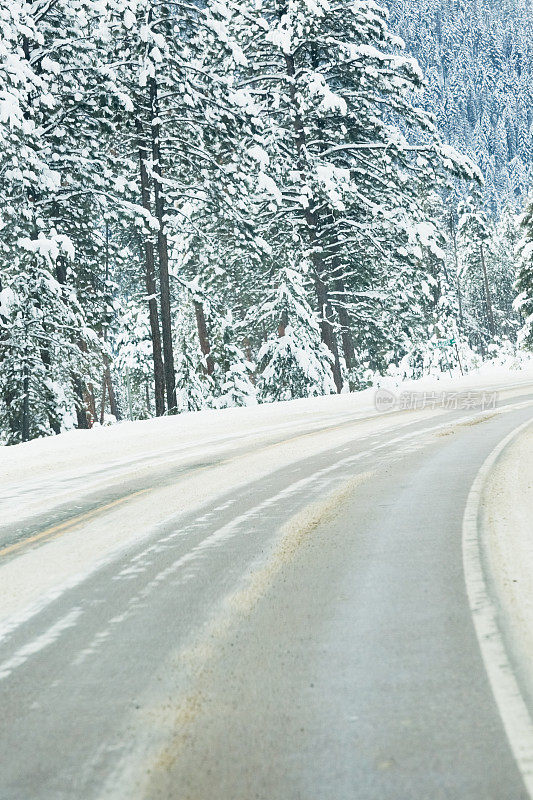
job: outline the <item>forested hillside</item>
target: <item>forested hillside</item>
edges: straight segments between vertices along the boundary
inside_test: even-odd
[[[412,377],[440,369],[463,368],[512,344],[525,320],[513,306],[518,228],[507,198],[524,199],[530,166],[531,106],[526,32],[514,14],[507,28],[503,8],[498,28],[486,21],[514,71],[500,68],[496,52],[482,64],[478,40],[479,71],[461,79],[460,59],[450,65],[442,53],[452,54],[449,29],[442,12],[434,38],[411,0],[397,8],[390,27],[386,11],[369,0],[264,0],[258,3],[204,0],[180,4],[138,0],[0,0],[0,168],[2,193],[0,255],[0,427],[2,442],[11,443],[105,421],[292,398],[362,388],[389,370]],[[406,33],[414,27],[413,45],[429,68],[430,103],[420,67],[394,33]],[[448,98],[434,120],[440,96]],[[522,307],[529,294],[523,278]],[[438,346],[454,338],[454,349]]]
[[[418,60],[426,76],[428,86],[423,103],[436,117],[438,127],[445,139],[469,155],[482,169],[486,184],[484,196],[492,211],[499,212],[508,204],[520,203],[531,186],[533,171],[533,10],[529,0],[426,0],[385,0],[390,12],[390,24],[404,39],[409,49]]]

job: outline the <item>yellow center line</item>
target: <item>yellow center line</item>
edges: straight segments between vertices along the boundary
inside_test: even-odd
[[[92,519],[100,514],[141,495],[152,491],[157,487],[142,489],[69,519],[36,534],[0,549],[0,558],[37,542],[57,537]],[[272,442],[255,450],[255,454],[289,444],[300,439],[311,437],[326,432],[333,432],[355,424],[367,422],[369,418],[365,417],[352,419],[348,419],[339,424],[324,427],[304,432],[277,442]],[[181,477],[185,478],[204,470],[229,464],[239,458],[244,454],[238,454],[229,458],[188,471]],[[404,414],[411,409],[401,411],[396,413]],[[247,451],[244,455],[250,455],[252,451]]]
[[[99,514],[119,505],[133,498],[151,491],[151,489],[142,489],[123,497],[72,518],[54,526],[48,528],[41,532],[0,549],[0,557],[16,551],[25,546],[47,538],[52,538],[56,535],[61,534],[93,518]]]

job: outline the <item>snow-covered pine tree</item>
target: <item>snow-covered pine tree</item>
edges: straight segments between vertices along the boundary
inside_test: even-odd
[[[17,258],[24,241],[34,242],[33,250],[44,258],[43,264],[26,272],[27,280],[37,279],[39,286],[42,269],[48,270],[52,279],[64,287],[62,297],[71,297],[86,320],[79,325],[83,329],[89,319],[98,327],[96,310],[98,305],[95,277],[101,269],[100,242],[102,220],[98,198],[105,194],[101,99],[107,88],[98,68],[103,42],[100,27],[102,4],[81,0],[59,0],[55,3],[0,3],[0,11],[7,34],[2,62],[18,95],[11,95],[11,112],[5,118],[8,139],[18,150],[11,161],[15,171],[8,170],[9,179],[6,188],[11,197],[11,210],[3,231],[3,264],[8,280],[16,281],[24,272],[29,260]],[[93,376],[86,375],[90,362],[87,348],[80,333],[80,372],[72,378],[76,387],[78,426],[85,427],[89,424],[85,406],[87,398],[93,415]],[[49,356],[45,348],[41,352],[43,368],[36,357],[32,362],[35,371],[47,375]],[[61,330],[62,316],[54,317],[50,307],[47,320],[51,330]],[[57,242],[65,244],[75,257],[66,258]],[[59,304],[51,305],[59,313]]]
[[[130,296],[125,302],[121,302],[117,311],[117,318],[120,322],[113,337],[116,354],[116,365],[123,378],[122,383],[125,389],[127,407],[131,410],[133,419],[142,419],[155,415],[155,409],[153,393],[153,355],[148,310],[145,303]]]
[[[91,365],[88,358],[98,352],[97,336],[87,327],[84,316],[73,290],[59,282],[54,275],[56,263],[61,250],[70,245],[59,237],[53,242],[49,236],[19,241],[20,253],[2,287],[0,321],[0,428],[4,430],[7,443],[12,444],[40,436],[60,433],[63,428],[72,426],[74,409],[78,410],[78,426],[82,427],[79,417],[85,413],[87,374]]]
[[[533,8],[531,3],[512,0],[480,0],[463,2],[446,0],[383,0],[390,12],[390,24],[404,39],[410,52],[417,58],[425,72],[428,84],[423,99],[424,107],[435,115],[440,132],[446,141],[472,158],[483,169],[485,180],[483,196],[490,210],[498,215],[507,204],[513,205],[522,201],[533,179],[533,165],[531,157],[531,109],[533,105]]]
[[[519,317],[513,307],[513,302],[515,295],[515,284],[517,269],[517,258],[516,251],[520,237],[517,216],[511,207],[505,206],[502,211],[494,226],[492,242],[488,253],[487,268],[490,282],[493,288],[493,305],[497,329],[502,340],[509,340],[512,344],[516,343],[519,326]]]
[[[474,192],[461,202],[458,211],[458,234],[461,265],[461,274],[470,312],[469,327],[471,336],[478,340],[478,345],[482,351],[489,342],[494,340],[497,332],[493,310],[492,290],[487,269],[487,256],[492,234],[491,224],[480,204],[479,194]]]
[[[289,225],[302,247],[299,258],[310,258],[315,292],[313,304],[319,315],[322,339],[331,352],[335,384],[339,392],[342,384],[339,330],[345,363],[351,368],[354,357],[354,315],[362,316],[357,305],[357,292],[380,291],[383,295],[405,261],[416,259],[428,221],[424,208],[424,195],[437,184],[443,171],[450,170],[469,178],[479,175],[473,166],[439,141],[430,117],[413,103],[413,94],[423,81],[415,60],[397,53],[400,42],[387,28],[386,13],[372,2],[331,2],[309,3],[302,0],[268,0],[248,14],[243,47],[250,66],[239,78],[243,96],[262,125],[249,149],[258,161],[258,191],[262,206],[258,224],[271,245]],[[417,132],[416,141],[405,137],[409,128]],[[420,286],[403,287],[415,296]]]
[[[516,289],[518,295],[515,301],[515,306],[520,315],[522,325],[518,337],[519,344],[525,348],[533,351],[533,196],[528,201],[520,223],[522,235],[517,247],[517,253],[519,261]]]
[[[257,356],[259,373],[258,384],[258,398],[263,401],[285,400],[332,393],[336,391],[331,368],[332,355],[322,341],[317,316],[308,303],[303,274],[291,267],[282,267],[276,277],[276,288],[262,306],[260,314],[254,323],[268,322],[267,330],[272,331],[261,347]]]
[[[417,297],[409,297],[405,306],[398,315],[398,320],[404,326],[396,333],[396,341],[403,342],[401,347],[396,349],[393,362],[401,365],[401,377],[417,378],[427,374],[436,374],[454,369],[462,372],[462,363],[459,353],[459,316],[454,264],[447,263],[446,242],[446,212],[442,197],[435,192],[427,198],[427,213],[432,222],[418,232],[423,243],[418,258],[411,266],[419,273],[404,280],[407,286],[417,285],[421,289]],[[450,341],[458,342],[458,347],[443,344]],[[395,323],[394,317],[390,323],[393,331]],[[398,294],[403,292],[398,286]]]
[[[177,284],[173,280],[175,252],[181,253],[184,236],[196,229],[213,228],[213,220],[217,215],[234,216],[235,175],[239,162],[237,106],[229,100],[232,73],[241,56],[226,30],[224,9],[216,2],[184,5],[158,3],[151,1],[114,0],[113,21],[120,31],[120,60],[111,67],[118,92],[129,99],[131,114],[126,122],[126,135],[137,142],[141,172],[142,205],[148,222],[143,232],[152,336],[157,361],[158,327],[161,331],[167,406],[170,410],[174,404],[172,320],[176,313]],[[207,350],[209,333],[202,301],[196,300],[195,315],[202,348]],[[156,236],[150,236],[151,215],[156,224]],[[200,275],[197,267],[192,275],[179,276],[185,281]],[[161,318],[159,323],[156,294],[159,294]]]
[[[256,389],[253,382],[254,366],[247,358],[243,349],[238,342],[238,334],[241,328],[235,321],[230,311],[219,321],[213,356],[215,361],[215,367],[214,378],[216,386],[214,404],[217,408],[254,405],[257,401],[256,396]]]
[[[213,395],[213,383],[211,377],[201,371],[203,361],[201,352],[195,346],[194,336],[189,338],[183,337],[180,344],[176,349],[178,353],[176,375],[177,399],[177,409],[179,413],[201,410],[208,405]]]

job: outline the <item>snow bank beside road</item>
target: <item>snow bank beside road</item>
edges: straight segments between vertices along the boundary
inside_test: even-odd
[[[136,478],[142,484],[146,470],[212,461],[235,453],[240,449],[258,446],[350,421],[381,419],[380,424],[394,425],[394,418],[377,411],[374,404],[376,388],[360,392],[216,411],[210,410],[138,422],[124,422],[113,426],[85,431],[74,430],[59,436],[36,440],[12,447],[0,447],[0,527],[19,524],[22,520],[44,514],[57,507],[68,504],[76,511],[81,498],[112,484],[116,486]],[[484,364],[479,371],[463,376],[442,375],[417,381],[401,382],[393,378],[384,378],[379,384],[398,399],[403,392],[421,397],[425,393],[462,392],[487,390],[518,394],[533,383],[533,361],[520,363],[521,369],[511,369],[509,364]],[[417,414],[428,414],[432,406],[422,411],[416,403]],[[402,410],[398,401],[391,411]]]
[[[483,495],[482,520],[484,535],[484,549],[491,582],[497,604],[501,608],[504,633],[510,640],[510,645],[518,661],[518,669],[528,684],[527,688],[533,701],[533,425],[529,425],[504,451],[487,481]]]
[[[344,415],[349,419],[377,415],[374,399],[377,387],[351,394],[334,395],[245,407],[203,411],[135,422],[124,422],[108,427],[96,427],[89,431],[72,430],[55,437],[49,437],[10,447],[0,446],[0,475],[3,489],[8,483],[27,482],[50,471],[90,475],[104,464],[127,463],[140,455],[144,457],[176,449],[198,448],[212,442],[286,430],[297,432],[312,425],[318,427]],[[533,359],[506,363],[483,363],[480,369],[463,376],[446,374],[401,382],[392,377],[380,379],[379,386],[398,395],[403,392],[451,392],[476,391],[485,389],[500,390],[533,383]]]

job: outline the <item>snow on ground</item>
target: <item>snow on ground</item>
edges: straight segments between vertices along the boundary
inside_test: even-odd
[[[490,573],[500,607],[505,611],[505,629],[512,632],[512,645],[519,662],[527,666],[524,675],[529,684],[528,689],[533,694],[533,677],[530,672],[533,661],[533,435],[533,426],[528,426],[504,451],[488,480],[484,494],[483,528],[485,533],[484,541]]]
[[[44,514],[61,505],[70,507],[75,514],[84,496],[103,491],[108,486],[119,486],[121,481],[136,479],[141,484],[149,469],[174,468],[199,463],[208,463],[251,446],[255,447],[348,420],[374,420],[381,430],[387,418],[383,406],[376,410],[376,387],[361,392],[245,407],[203,411],[143,421],[125,422],[88,431],[76,430],[10,447],[0,447],[0,518],[4,526],[20,524],[22,520]],[[379,389],[395,401],[392,411],[401,408],[400,397],[414,395],[416,409],[425,394],[439,397],[443,394],[505,389],[533,382],[533,358],[516,362],[484,364],[482,368],[465,376],[444,374],[415,381],[400,381],[390,376],[380,380]],[[239,475],[240,482],[245,482],[248,476]],[[330,439],[324,438],[323,449],[328,445]],[[297,458],[293,446],[290,457]]]
[[[374,403],[377,386],[360,392],[221,410],[207,410],[175,416],[132,422],[126,421],[112,426],[96,427],[89,431],[72,430],[55,437],[49,437],[10,447],[0,447],[0,473],[2,480],[1,499],[9,484],[26,483],[53,472],[58,476],[90,476],[103,466],[126,464],[138,457],[156,456],[171,450],[204,451],[211,443],[285,431],[297,432],[310,426],[320,427],[331,419],[373,416],[378,414]],[[477,370],[464,375],[446,373],[417,380],[403,381],[390,377],[381,378],[378,386],[394,393],[396,397],[403,393],[480,391],[484,389],[502,389],[533,381],[533,358],[527,359],[486,362]]]
[[[108,503],[110,489],[117,497],[128,496],[127,504],[119,501],[95,516],[87,515],[82,523],[48,539],[45,545],[22,552],[0,565],[0,635],[74,585],[136,541],[143,540],[158,526],[176,525],[184,512],[204,514],[206,508],[216,509],[224,495],[238,495],[239,489],[295,462],[336,447],[341,450],[356,436],[361,439],[387,430],[396,437],[401,427],[442,414],[442,409],[430,407],[407,414],[378,413],[374,407],[375,389],[362,392],[235,409],[202,412],[140,422],[127,422],[90,431],[73,431],[54,437],[0,449],[2,483],[0,491],[0,518],[4,527],[25,528],[30,517],[39,517],[38,532],[50,525],[58,507],[68,508],[68,518],[83,511],[84,497],[95,496],[99,505]],[[482,390],[510,390],[519,397],[522,388],[533,384],[532,367],[518,371],[495,365],[474,374],[400,383],[388,378],[381,385],[397,397],[402,393],[476,392]],[[158,469],[172,467],[172,481],[158,483]],[[149,488],[138,496],[129,496],[132,484]],[[342,426],[346,420],[358,422],[356,426]]]

